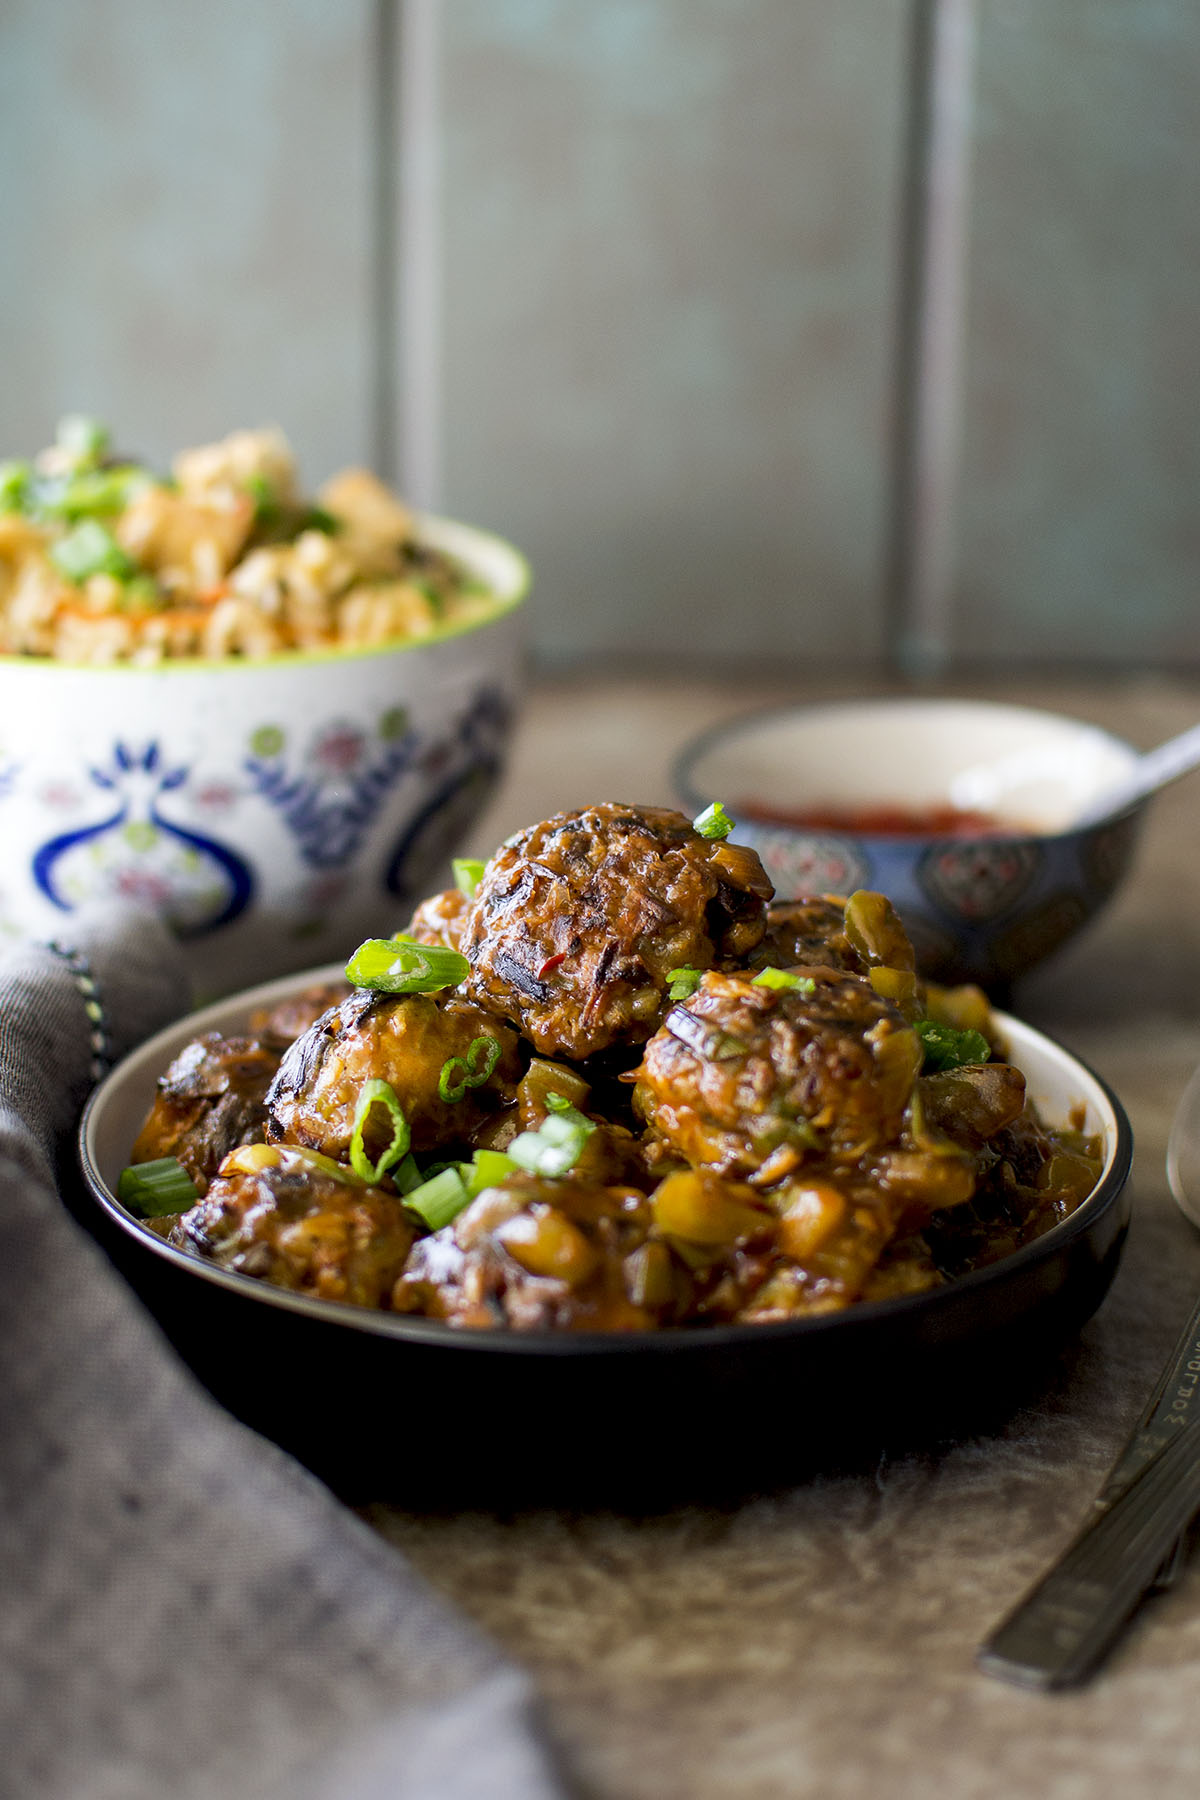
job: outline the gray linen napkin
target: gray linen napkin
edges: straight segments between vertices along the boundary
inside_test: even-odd
[[[54,1180],[96,1065],[98,1002],[117,1056],[184,1009],[187,997],[173,944],[149,915],[114,911],[87,921],[60,950],[22,944],[0,958],[0,1795],[10,1800],[237,1800],[287,1794],[290,1800],[545,1800],[563,1793],[536,1732],[529,1684],[422,1582],[400,1557],[291,1459],[223,1413],[190,1376],[112,1266],[62,1206]]]

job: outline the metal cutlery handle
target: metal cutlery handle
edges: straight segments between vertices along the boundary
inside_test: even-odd
[[[984,1671],[1031,1687],[1062,1687],[1083,1679],[1097,1664],[1147,1590],[1171,1584],[1180,1562],[1182,1535],[1200,1507],[1200,1431],[1189,1429],[1200,1417],[1200,1302],[1191,1313],[1131,1435],[1096,1498],[1092,1515],[1059,1561],[983,1644],[977,1661]]]
[[[982,1647],[977,1661],[984,1671],[1027,1686],[1054,1689],[1083,1680],[1108,1650],[1181,1533],[1200,1508],[1200,1431],[1180,1427],[1116,1500],[1091,1519],[1055,1565]]]
[[[1200,1418],[1200,1306],[1199,1302],[1190,1315],[1162,1371],[1131,1437],[1110,1472],[1096,1502],[1098,1506],[1110,1505],[1181,1426]]]

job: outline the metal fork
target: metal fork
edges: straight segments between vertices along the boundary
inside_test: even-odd
[[[1095,1500],[1090,1515],[1063,1554],[982,1645],[977,1660],[982,1671],[1028,1687],[1048,1689],[1074,1685],[1094,1672],[1148,1591],[1169,1586],[1180,1567],[1186,1530],[1200,1506],[1200,1305],[1196,1304],[1135,1428]]]

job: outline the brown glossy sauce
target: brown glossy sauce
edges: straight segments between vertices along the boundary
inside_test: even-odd
[[[832,805],[792,808],[770,806],[754,801],[745,801],[736,810],[749,821],[807,830],[826,830],[876,836],[945,836],[968,837],[1010,836],[1024,828],[991,814],[940,804],[911,808],[896,804]]]

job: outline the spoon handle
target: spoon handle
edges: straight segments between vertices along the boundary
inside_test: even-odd
[[[1200,723],[1159,745],[1139,758],[1129,778],[1088,808],[1078,823],[1084,825],[1119,814],[1128,806],[1148,796],[1176,779],[1200,766]]]

